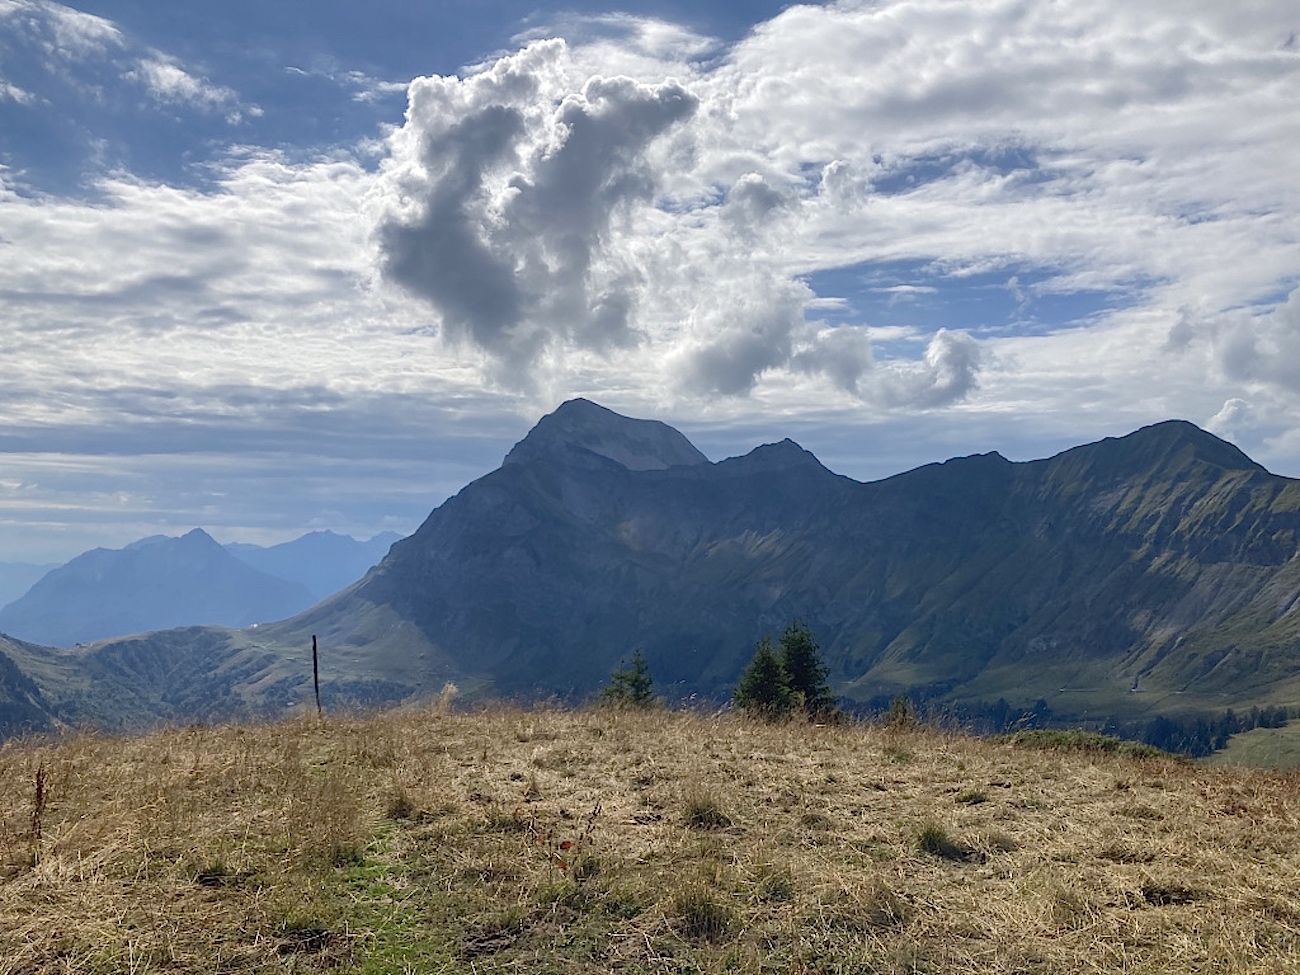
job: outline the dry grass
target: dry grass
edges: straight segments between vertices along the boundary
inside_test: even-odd
[[[1199,768],[1188,764],[1097,753],[1044,751],[905,728],[772,726],[732,718],[624,711],[447,713],[446,708],[250,727],[189,728],[129,739],[88,736],[50,743],[11,743],[0,751],[0,974],[70,972],[590,972],[1279,973],[1300,971],[1300,781],[1294,775]],[[40,769],[44,806],[33,816]]]

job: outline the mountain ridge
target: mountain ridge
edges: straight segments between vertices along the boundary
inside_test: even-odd
[[[1232,446],[1184,421],[1168,421],[1039,460],[1014,463],[995,453],[973,454],[864,484],[831,472],[792,440],[763,445],[740,457],[671,465],[687,438],[584,402],[546,416],[499,467],[449,498],[363,578],[297,616],[248,630],[212,631],[208,653],[240,676],[224,685],[233,707],[281,709],[308,691],[311,635],[321,637],[324,693],[331,702],[373,702],[430,696],[451,679],[468,695],[586,695],[637,648],[669,694],[725,698],[759,637],[801,617],[821,639],[834,689],[850,704],[908,692],[951,703],[1047,700],[1058,714],[1138,717],[1257,704],[1300,704],[1300,482],[1273,475]],[[159,653],[186,654],[184,638],[164,634],[135,638],[133,653]],[[85,661],[110,653],[100,646],[85,651]]]

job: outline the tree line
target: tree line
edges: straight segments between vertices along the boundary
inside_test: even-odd
[[[806,622],[792,621],[775,644],[767,634],[758,641],[754,654],[735,687],[731,700],[740,711],[765,720],[782,720],[799,715],[820,722],[842,716],[828,685],[828,669],[820,657],[820,646]],[[919,689],[914,696],[882,696],[869,702],[855,713],[895,723],[916,721],[957,727],[976,734],[997,734],[1071,724],[1068,716],[1056,714],[1046,700],[1040,699],[1028,707],[1013,707],[1004,698],[992,703],[954,703],[937,700],[952,687],[947,684]],[[1201,758],[1225,747],[1230,736],[1257,728],[1285,727],[1289,716],[1285,707],[1255,707],[1247,711],[1172,717],[1158,715],[1138,721],[1123,721],[1112,716],[1097,727],[1103,734],[1146,743],[1167,752]],[[637,650],[628,666],[614,672],[601,700],[614,706],[642,708],[657,706],[652,677],[642,653]]]
[[[779,720],[801,714],[813,720],[827,720],[839,714],[827,681],[828,669],[819,656],[820,647],[808,625],[800,621],[792,621],[775,645],[767,634],[758,642],[754,656],[741,676],[733,694],[733,702],[742,712],[768,720]],[[647,708],[659,704],[653,689],[653,681],[643,654],[638,649],[628,665],[612,672],[610,684],[601,695],[602,702],[618,707]]]

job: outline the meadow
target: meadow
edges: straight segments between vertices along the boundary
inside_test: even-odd
[[[605,709],[456,711],[443,704],[364,716],[300,717],[273,724],[176,728],[134,738],[86,734],[8,742],[0,752],[0,973],[531,972],[556,973],[1292,973],[1300,970],[1300,781],[1295,773],[1199,766],[1178,760],[1077,747],[1087,740],[991,741],[910,726],[758,722],[735,715]]]

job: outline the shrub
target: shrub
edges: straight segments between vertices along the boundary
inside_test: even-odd
[[[1018,746],[1052,750],[1093,751],[1124,755],[1141,758],[1171,758],[1169,754],[1149,744],[1121,739],[1116,737],[1077,729],[1042,729],[1021,731],[1005,736],[1001,739]]]
[[[900,695],[892,699],[884,720],[885,726],[896,729],[904,729],[913,727],[916,723],[915,713],[911,702],[907,697]]]
[[[684,798],[684,819],[686,824],[692,828],[705,830],[724,829],[732,825],[732,820],[725,812],[721,802],[712,791],[700,786],[689,788]]]
[[[718,902],[711,890],[702,885],[692,885],[676,893],[673,904],[674,912],[680,917],[683,936],[691,940],[711,942],[721,941],[729,935],[735,923],[734,914],[727,906]]]

